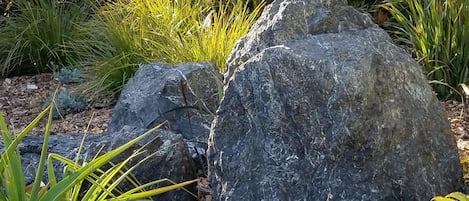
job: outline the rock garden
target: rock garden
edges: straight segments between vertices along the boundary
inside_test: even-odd
[[[2,137],[0,172],[0,200],[134,200],[143,199],[166,200],[417,200],[469,200],[466,181],[469,161],[469,126],[466,99],[469,94],[466,75],[465,45],[445,46],[447,42],[467,45],[468,41],[458,41],[469,31],[458,21],[469,17],[453,10],[469,10],[464,4],[454,1],[441,4],[430,1],[391,2],[330,0],[218,1],[176,1],[53,2],[46,0],[34,2],[2,2],[0,41],[0,125]],[[418,11],[419,17],[445,13],[441,23],[430,17],[423,19],[410,16]],[[419,19],[436,25],[429,27],[421,26]],[[440,38],[427,39],[433,33],[443,34]],[[426,46],[429,40],[441,44]],[[455,32],[441,32],[448,29]]]

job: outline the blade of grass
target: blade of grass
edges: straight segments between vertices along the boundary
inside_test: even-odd
[[[31,194],[31,200],[37,200],[37,199],[39,195],[40,187],[44,173],[45,165],[47,160],[48,150],[49,143],[48,142],[50,134],[50,130],[52,122],[52,119],[53,109],[49,110],[49,114],[46,126],[45,127],[45,131],[43,144],[42,148],[39,162],[38,167],[35,178],[33,188]],[[50,108],[54,108],[54,97],[53,100],[50,104]],[[50,166],[49,169],[53,169],[53,166]]]
[[[21,140],[34,128],[37,124],[47,113],[51,108],[51,105],[49,105],[46,109],[41,112],[31,123],[27,125],[25,129],[16,136],[16,137],[9,146],[4,146],[6,147],[5,152],[7,155],[11,155],[13,151],[17,148]],[[0,172],[4,170],[0,169]]]
[[[116,198],[117,199],[109,199],[113,201],[126,200],[133,200],[145,198],[160,194],[173,190],[189,185],[198,181],[198,179],[194,179],[194,180],[187,181],[172,185],[146,191],[145,192],[135,193]]]
[[[119,173],[121,173],[121,175],[110,184],[106,189],[108,189],[111,191],[117,187],[124,179],[131,179],[127,176],[135,169],[141,164],[150,158],[159,153],[157,152],[153,153],[140,160],[126,171],[122,172],[122,170],[125,166],[131,159],[136,157],[140,154],[141,154],[145,153],[142,150],[157,139],[160,137],[156,137],[138,149],[129,157],[125,160],[121,162],[117,165],[112,165],[117,168],[113,171],[113,172],[109,174],[104,174],[106,175],[110,175],[107,177],[110,177],[106,180],[107,181],[102,183],[103,186],[107,186],[110,181]],[[102,200],[108,196],[107,193],[103,193],[98,200]]]
[[[6,198],[13,200],[25,200],[25,183],[24,176],[22,170],[21,162],[20,157],[16,149],[9,152],[5,151],[5,152],[2,156],[1,166],[2,170],[0,172],[2,176],[2,183],[5,188]],[[10,145],[13,143],[10,134],[7,129],[5,121],[2,114],[0,114],[0,125],[4,142],[5,147]]]

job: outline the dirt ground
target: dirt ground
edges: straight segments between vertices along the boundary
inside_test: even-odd
[[[8,125],[18,133],[27,126],[46,106],[45,102],[48,97],[52,95],[59,86],[59,81],[55,80],[51,74],[39,74],[41,75],[16,77],[10,78],[0,79],[0,110],[7,120]],[[106,105],[105,107],[91,104],[82,112],[75,114],[64,115],[61,119],[53,121],[51,131],[56,134],[63,133],[82,133],[99,134],[106,131],[112,114],[112,107]],[[38,135],[44,133],[44,121],[30,133]],[[69,91],[75,91],[78,84],[62,84],[61,88],[65,88]]]

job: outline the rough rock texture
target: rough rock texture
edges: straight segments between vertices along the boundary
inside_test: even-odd
[[[83,145],[82,152],[79,157],[82,160],[91,160],[104,145],[103,154],[135,138],[149,129],[167,120],[165,126],[156,132],[153,137],[158,136],[153,142],[151,137],[144,140],[117,158],[116,161],[121,161],[145,144],[150,143],[144,148],[145,153],[134,159],[129,166],[152,154],[155,155],[139,165],[134,172],[137,179],[143,183],[165,178],[178,182],[187,181],[196,178],[206,170],[205,153],[207,146],[207,141],[210,130],[210,125],[219,102],[218,89],[221,84],[221,75],[208,63],[190,63],[178,65],[170,65],[161,63],[142,65],[134,76],[126,85],[114,109],[112,118],[107,133],[102,135],[88,135]],[[19,146],[22,156],[27,183],[33,182],[41,150],[43,138],[38,136],[27,136]],[[69,134],[65,135],[52,135],[49,141],[49,151],[72,159],[76,157],[83,135],[77,134]],[[169,192],[154,199],[158,200],[192,200],[196,198],[181,190]],[[56,173],[60,176],[64,165],[55,162]],[[163,186],[169,183],[162,183]]]
[[[216,109],[218,106],[218,84],[220,84],[221,77],[209,63],[190,63],[179,65],[170,65],[162,63],[142,65],[132,79],[126,85],[113,112],[113,116],[108,129],[112,132],[119,130],[125,125],[133,126],[139,128],[150,128],[168,119],[170,127],[166,129],[182,134],[185,139],[205,142],[208,137],[211,122]]]
[[[142,184],[159,179],[167,178],[177,182],[187,181],[197,177],[196,169],[185,142],[180,134],[176,134],[162,129],[157,131],[113,160],[115,163],[124,160],[136,150],[149,143],[143,150],[143,154],[129,162],[128,167],[132,166],[146,157],[154,153],[154,155],[138,166],[134,171],[134,175]],[[79,159],[88,161],[93,158],[100,149],[104,146],[100,153],[103,154],[137,137],[145,132],[145,129],[133,128],[125,125],[122,131],[100,135],[90,135],[86,136]],[[22,162],[24,167],[26,182],[31,183],[34,179],[41,150],[43,138],[39,136],[28,136],[19,144],[19,149],[22,154]],[[66,157],[70,159],[75,159],[78,152],[78,148],[84,136],[80,134],[70,134],[66,135],[54,135],[49,138],[49,152],[58,154]],[[195,200],[195,198],[182,190],[178,190],[154,197],[158,200]],[[55,171],[60,179],[63,169],[63,164],[56,161],[54,164]],[[165,181],[162,186],[170,184]],[[128,183],[124,188],[132,186]],[[190,188],[193,192],[196,189]]]
[[[131,161],[130,164],[134,164],[142,160],[146,157],[149,157],[148,159],[135,170],[134,176],[143,184],[159,179],[166,178],[176,182],[181,182],[191,180],[198,177],[196,167],[189,152],[188,147],[182,136],[162,129],[156,131],[157,135],[157,138],[151,137],[143,140],[138,146],[134,146],[134,149],[140,148],[145,142],[150,144],[144,148],[144,153]],[[116,147],[136,138],[146,130],[144,129],[137,129],[126,126],[124,126],[122,134],[119,138],[112,138],[110,147]],[[156,200],[165,200],[169,201],[174,200],[195,200],[197,199],[181,189],[178,189],[153,198]],[[133,150],[129,150],[117,158],[117,162],[125,159],[132,154]],[[172,183],[164,182],[151,188],[154,188],[169,185]],[[194,193],[196,192],[194,184],[186,188]],[[151,154],[155,155],[150,157]]]
[[[235,46],[227,61],[228,65],[228,69],[224,76],[226,84],[231,77],[237,67],[266,48],[282,44],[286,41],[299,39],[309,34],[334,33],[341,31],[354,29],[357,30],[372,26],[373,22],[362,14],[350,7],[343,7],[347,5],[347,0],[318,0],[288,1],[277,0],[265,8],[261,18],[253,26],[249,34],[242,38]],[[332,7],[336,8],[333,13],[329,8]]]
[[[209,176],[213,190],[214,200],[363,200],[428,200],[435,195],[460,190],[462,172],[455,143],[445,112],[429,86],[417,63],[392,43],[387,34],[371,22],[368,17],[344,5],[344,1],[300,1],[273,1],[253,28],[237,45],[230,58],[226,79],[225,94],[213,123],[209,143]]]
[[[219,104],[219,90],[221,90],[222,80],[222,75],[209,63],[188,63],[177,65],[171,65],[163,63],[150,64],[142,65],[136,73],[129,81],[124,88],[114,109],[111,121],[108,130],[112,132],[119,130],[126,125],[138,128],[143,128],[148,129],[164,121],[169,121],[163,129],[182,135],[189,148],[189,152],[197,166],[200,174],[206,174],[206,158],[205,154],[207,147],[207,142],[210,131],[211,123],[214,117],[215,112]]]

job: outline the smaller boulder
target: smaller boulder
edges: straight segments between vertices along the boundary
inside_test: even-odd
[[[186,140],[206,142],[210,131],[210,127],[213,116],[219,104],[219,88],[221,88],[221,76],[210,63],[189,63],[177,65],[172,65],[161,63],[155,63],[141,66],[134,76],[129,81],[124,88],[113,112],[112,119],[108,128],[110,132],[118,131],[126,125],[132,126],[138,128],[150,128],[164,121],[169,121],[168,125],[165,129],[181,134]]]

